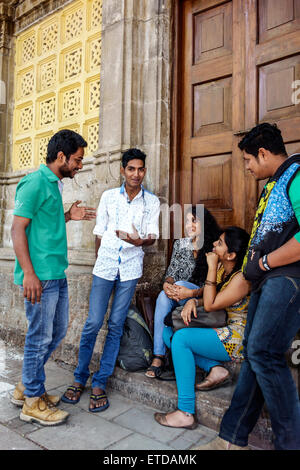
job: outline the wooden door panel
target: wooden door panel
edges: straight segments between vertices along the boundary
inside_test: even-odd
[[[193,64],[208,60],[211,60],[221,56],[231,54],[232,50],[232,4],[230,2],[223,5],[216,7],[204,12],[196,12],[193,17],[194,25],[194,38],[193,42],[194,46],[193,59]]]
[[[232,204],[231,195],[231,154],[225,154],[214,156],[193,158],[193,179],[192,183],[193,187],[193,204],[200,202],[210,208],[215,208],[230,209]]]
[[[300,0],[259,0],[259,42],[267,41],[279,36],[281,37],[286,34],[299,29],[300,21]]]
[[[259,121],[264,121],[275,120],[300,115],[300,105],[295,105],[292,100],[292,96],[293,90],[292,85],[294,81],[300,79],[300,53],[298,55],[259,67],[259,106],[258,104]]]
[[[226,78],[222,80],[217,80],[203,84],[194,85],[193,90],[193,137],[199,137],[204,135],[220,133],[228,129],[232,129],[232,83],[231,78]]]

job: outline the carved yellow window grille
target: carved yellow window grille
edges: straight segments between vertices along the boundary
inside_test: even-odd
[[[33,26],[18,36],[16,42],[15,97],[13,135],[13,153],[12,164],[14,170],[36,167],[45,161],[47,144],[51,136],[60,129],[67,128],[75,130],[84,136],[88,143],[86,154],[90,154],[98,149],[100,92],[101,38],[102,12],[102,0],[79,0],[72,3]]]

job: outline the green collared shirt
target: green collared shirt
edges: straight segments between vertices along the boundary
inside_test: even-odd
[[[64,271],[68,267],[66,226],[63,207],[62,200],[58,185],[59,178],[45,165],[42,164],[38,170],[25,176],[19,183],[16,190],[14,215],[31,219],[26,231],[31,261],[35,272],[37,276],[40,280],[47,280],[62,279],[66,277]],[[23,282],[24,274],[18,261],[16,258],[14,277],[14,282],[20,286]]]

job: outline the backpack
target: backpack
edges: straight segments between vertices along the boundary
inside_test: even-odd
[[[139,370],[147,369],[152,363],[153,339],[146,323],[138,309],[135,306],[131,305],[128,312],[125,322],[123,335],[121,339],[119,352],[117,362],[122,369],[133,372]]]

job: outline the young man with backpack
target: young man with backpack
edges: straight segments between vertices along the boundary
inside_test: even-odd
[[[209,444],[198,448],[200,450],[246,450],[249,436],[257,421],[265,402],[269,413],[275,438],[275,450],[300,449],[300,404],[297,390],[285,358],[285,355],[300,327],[300,153],[288,157],[280,131],[275,124],[262,123],[246,134],[239,144],[243,154],[246,169],[258,180],[268,179],[260,198],[253,226],[248,252],[245,259],[243,270],[245,278],[252,283],[252,292],[248,310],[244,339],[244,359],[230,407],[226,412],[221,423],[219,436]]]

